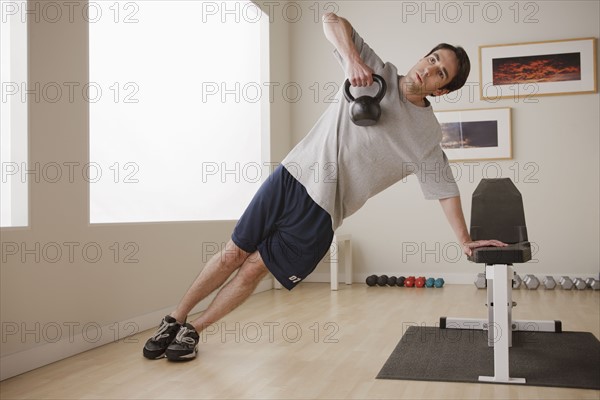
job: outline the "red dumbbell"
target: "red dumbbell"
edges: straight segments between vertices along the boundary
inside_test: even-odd
[[[404,285],[406,287],[413,287],[415,284],[415,278],[414,276],[410,276],[405,280]]]
[[[415,281],[415,286],[418,288],[423,288],[425,286],[426,278],[424,277],[418,277]]]

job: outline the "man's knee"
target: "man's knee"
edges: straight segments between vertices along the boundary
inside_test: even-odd
[[[246,252],[240,248],[230,239],[221,253],[221,259],[225,264],[230,265],[234,265],[238,267],[248,258],[251,253]]]
[[[259,252],[255,252],[248,256],[238,273],[239,278],[243,280],[246,284],[255,283],[261,280],[269,272],[261,258]]]

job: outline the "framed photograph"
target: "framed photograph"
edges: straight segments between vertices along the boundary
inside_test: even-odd
[[[442,131],[442,140],[441,145],[449,160],[454,161],[493,159],[512,159],[511,138],[511,108],[494,108],[492,109],[478,109],[434,112],[440,124]]]
[[[554,95],[597,93],[597,75],[596,60],[597,42],[596,38],[582,38],[565,40],[486,46],[479,46],[480,76],[480,99],[492,99]]]

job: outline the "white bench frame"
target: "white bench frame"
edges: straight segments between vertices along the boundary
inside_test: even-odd
[[[488,264],[486,267],[488,319],[452,318],[445,318],[445,329],[471,329],[488,331],[488,346],[494,347],[494,376],[479,376],[479,381],[486,382],[519,383],[526,383],[526,378],[509,377],[509,349],[512,345],[512,331],[518,331],[555,332],[559,331],[560,321],[540,321],[534,320],[526,321],[512,320],[512,309],[514,305],[512,298],[512,283],[514,272],[512,264]]]

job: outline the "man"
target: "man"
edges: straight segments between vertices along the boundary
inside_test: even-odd
[[[380,103],[382,115],[376,126],[358,127],[350,121],[347,102],[340,96],[339,101],[328,108],[310,132],[287,156],[261,187],[238,222],[224,250],[209,261],[173,312],[164,318],[156,333],[145,344],[143,356],[153,359],[165,356],[170,360],[184,360],[196,357],[199,332],[224,316],[247,299],[268,271],[289,290],[311,273],[330,247],[334,231],[344,219],[355,212],[371,197],[410,174],[417,175],[426,199],[439,199],[447,218],[466,254],[476,247],[503,244],[496,241],[471,242],[462,211],[458,189],[440,145],[441,129],[426,97],[443,95],[464,86],[470,70],[470,62],[463,49],[444,44],[437,46],[404,76],[399,76],[394,65],[382,61],[345,19],[329,12],[323,19],[324,32],[355,91],[374,92],[372,73],[380,74],[387,82],[387,93]],[[188,314],[196,304],[222,285],[235,270],[237,275],[222,287],[209,307],[193,322],[185,323]]]

